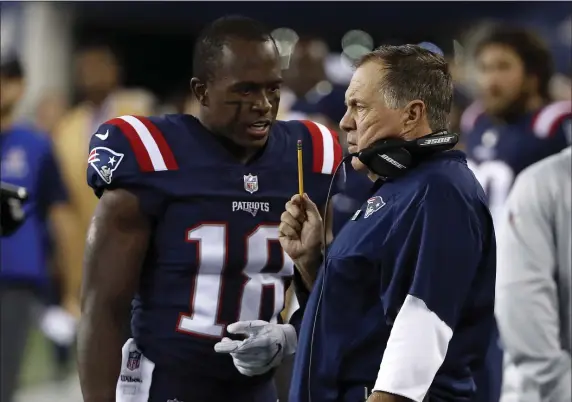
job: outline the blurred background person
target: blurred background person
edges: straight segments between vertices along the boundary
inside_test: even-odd
[[[516,175],[526,167],[565,148],[571,141],[563,127],[572,116],[572,104],[567,101],[552,102],[549,90],[549,83],[554,72],[553,60],[545,43],[533,32],[523,28],[504,25],[485,26],[477,35],[473,48],[478,90],[477,101],[466,110],[461,122],[467,153],[473,170],[487,193],[492,214],[497,221],[502,213],[505,200]]]
[[[498,237],[498,258],[495,311],[506,353],[506,365],[501,402],[562,402],[572,400],[571,330],[572,230],[571,196],[572,152],[569,146],[564,151],[536,163],[526,169],[518,176],[507,202],[508,213]]]
[[[79,47],[75,55],[74,62],[76,91],[79,102],[64,115],[57,126],[53,135],[55,148],[62,170],[63,177],[69,191],[71,204],[77,216],[81,234],[68,247],[82,251],[89,222],[97,203],[97,198],[85,183],[85,171],[87,164],[87,155],[89,139],[100,124],[114,117],[125,115],[150,115],[154,113],[155,99],[148,91],[139,89],[126,89],[122,87],[122,72],[120,63],[115,51],[107,44],[95,41]]]
[[[39,100],[35,109],[34,119],[35,126],[42,132],[46,133],[51,137],[55,136],[55,131],[57,126],[68,109],[69,105],[65,94],[60,91],[50,91],[41,95]]]
[[[184,83],[180,89],[175,91],[169,95],[163,105],[159,108],[160,114],[190,114],[196,117],[199,109],[199,103],[194,95],[192,94],[190,90],[186,89]]]
[[[558,152],[568,145],[569,140],[564,129],[565,120],[571,116],[571,107],[569,102],[552,103],[549,91],[549,83],[553,73],[553,62],[548,48],[536,34],[524,28],[497,24],[483,26],[474,36],[470,49],[473,53],[476,74],[477,100],[466,109],[461,119],[461,125],[469,164],[488,196],[489,206],[498,231],[504,211],[504,204],[516,175],[528,166],[547,156]],[[490,392],[483,401],[498,400],[500,393],[502,365],[502,350],[496,333],[491,343],[486,363],[489,369],[480,373],[479,382],[488,385]]]
[[[18,231],[11,236],[0,238],[1,259],[0,278],[0,382],[0,401],[11,402],[18,383],[22,360],[31,329],[35,323],[34,309],[50,289],[54,273],[51,266],[69,274],[64,276],[78,278],[80,274],[73,272],[81,270],[81,254],[76,250],[66,247],[78,237],[75,224],[75,217],[68,203],[67,192],[61,178],[57,163],[53,154],[49,138],[31,126],[16,121],[15,110],[25,90],[24,72],[20,63],[15,57],[4,57],[0,65],[0,119],[1,176],[4,182],[27,188],[30,198],[24,206],[27,219]],[[65,293],[60,303],[72,314],[78,315],[79,282],[69,282],[64,285]],[[55,265],[50,264],[52,257]]]
[[[332,83],[327,79],[324,64],[329,52],[329,48],[325,41],[317,37],[310,36],[297,39],[290,54],[283,73],[284,82],[281,92],[281,98],[278,118],[284,120],[299,119],[304,115],[312,114],[318,100],[332,91]],[[299,113],[301,109],[306,113]]]

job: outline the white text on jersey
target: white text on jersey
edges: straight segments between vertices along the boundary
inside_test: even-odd
[[[270,212],[270,202],[263,202],[241,201],[232,201],[232,212],[239,211],[244,211],[249,213],[253,216],[257,216],[258,211],[266,212]]]

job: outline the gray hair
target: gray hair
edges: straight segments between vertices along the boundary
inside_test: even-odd
[[[371,61],[380,63],[386,74],[380,84],[384,100],[389,108],[395,109],[406,106],[410,102],[414,100],[422,100],[426,106],[428,122],[433,131],[449,128],[449,118],[453,97],[453,82],[447,62],[442,56],[415,45],[390,46],[386,44],[361,57],[356,64],[356,68]]]

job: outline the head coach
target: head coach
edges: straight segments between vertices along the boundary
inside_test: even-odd
[[[493,226],[483,190],[468,167],[463,152],[452,149],[458,138],[446,130],[453,92],[452,79],[446,62],[441,56],[413,45],[382,47],[364,56],[358,63],[346,95],[347,110],[339,125],[348,135],[353,168],[368,175],[373,183],[370,197],[344,226],[322,255],[323,224],[315,204],[307,197],[294,196],[286,205],[280,228],[280,242],[297,266],[296,287],[310,289],[302,321],[290,393],[290,402],[326,402],[469,401],[476,389],[472,373],[483,363],[493,325],[496,247]]]

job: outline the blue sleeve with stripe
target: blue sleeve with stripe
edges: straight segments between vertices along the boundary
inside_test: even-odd
[[[104,191],[122,188],[131,192],[139,198],[141,207],[144,213],[153,216],[159,213],[165,197],[160,190],[154,187],[149,179],[150,172],[144,172],[145,165],[142,166],[131,143],[126,135],[118,125],[112,123],[115,119],[101,125],[95,134],[90,138],[87,172],[87,182],[99,198]]]
[[[314,202],[321,208],[325,206],[327,194],[331,184],[330,197],[339,192],[338,179],[332,183],[333,175],[342,159],[342,150],[337,133],[329,129],[322,124],[307,120],[300,121],[290,121],[286,123],[293,131],[298,133],[298,139],[302,140],[305,184],[305,191]],[[340,168],[336,177],[342,174]]]
[[[548,140],[549,146],[547,150],[547,156],[560,151],[571,143],[572,137],[572,101],[559,101],[550,104],[541,109],[533,120],[533,130],[535,135],[540,138]]]

